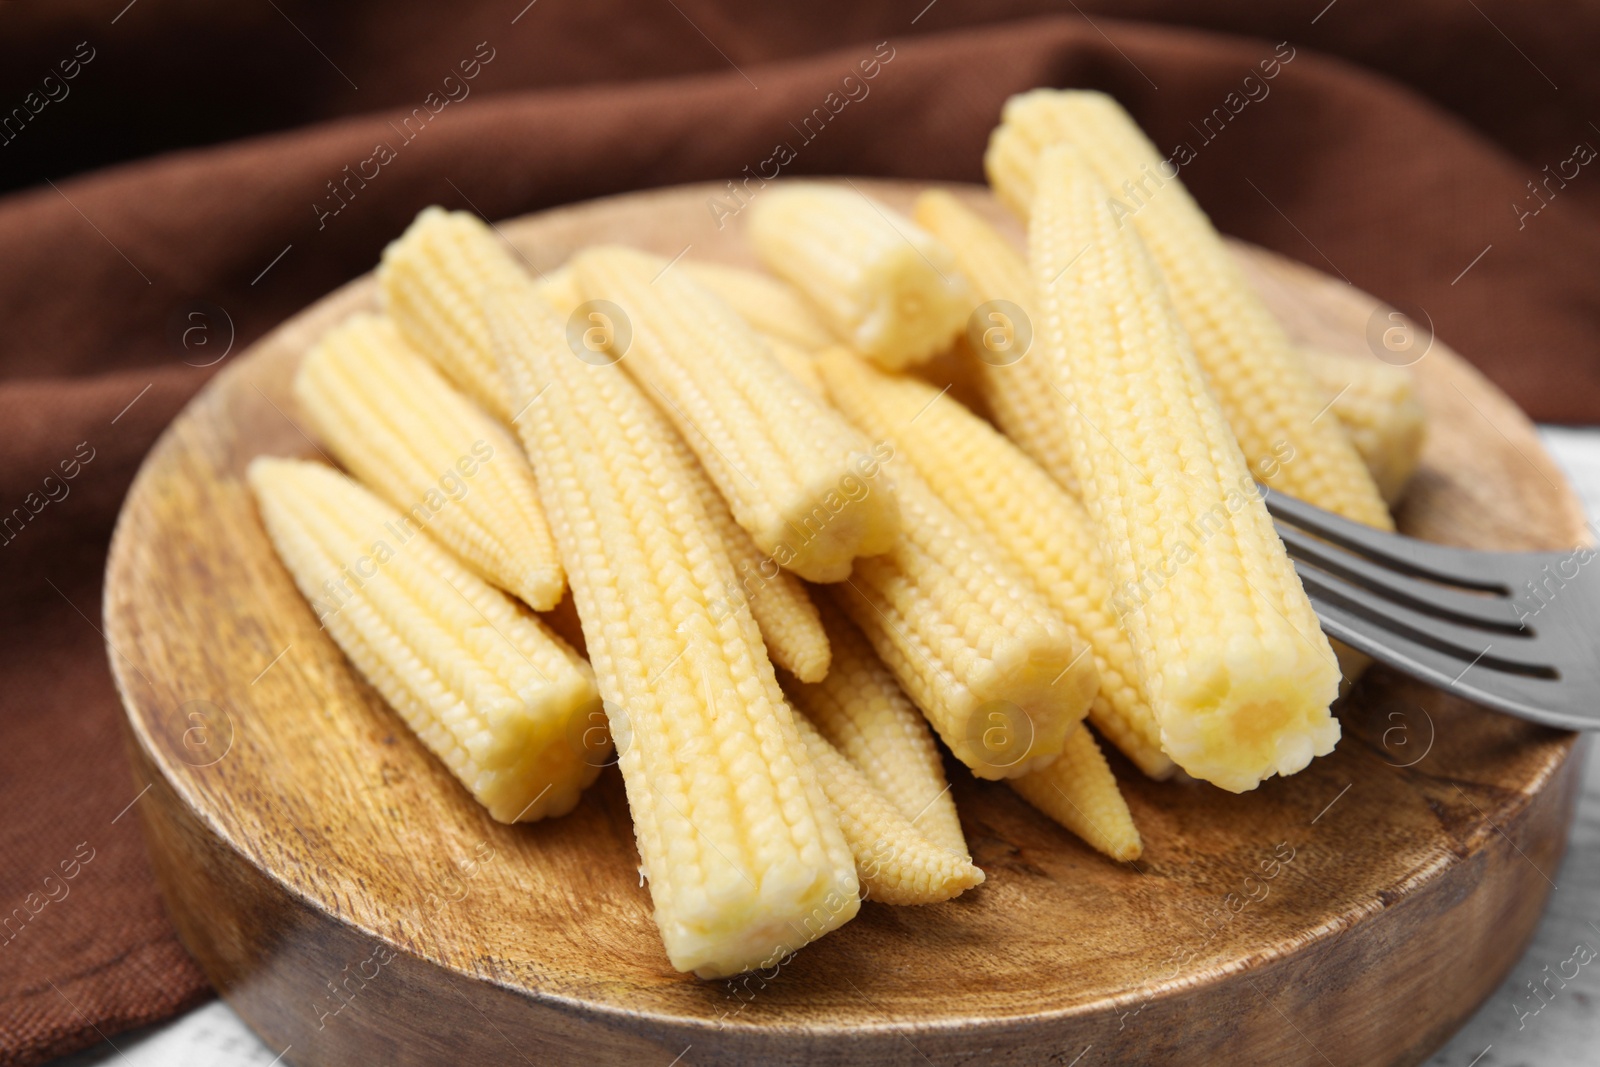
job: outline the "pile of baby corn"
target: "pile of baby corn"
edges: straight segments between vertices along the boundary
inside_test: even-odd
[[[780,183],[755,197],[746,235],[771,275],[611,246],[584,249],[558,272],[538,277],[476,217],[429,208],[382,257],[380,314],[358,314],[330,331],[306,357],[293,386],[300,415],[344,473],[317,462],[261,457],[248,472],[269,537],[324,627],[356,667],[493,817],[508,822],[564,815],[608,763],[620,765],[655,914],[672,966],[710,978],[770,965],[855,916],[862,898],[907,905],[947,900],[984,881],[963,838],[938,742],[978,778],[999,780],[1107,856],[1132,860],[1143,846],[1097,737],[1153,779],[1181,771],[1235,792],[1299,770],[1336,745],[1340,667],[1270,523],[1256,482],[1380,528],[1418,458],[1423,422],[1408,373],[1379,362],[1294,350],[1210,223],[1124,110],[1100,93],[1039,90],[1010,100],[985,158],[994,191],[1028,223],[1026,255],[949,192],[927,191],[908,220],[845,184]],[[582,633],[565,641],[545,618],[569,590]],[[956,368],[961,389],[939,388],[928,367]],[[1114,199],[1136,186],[1141,206],[1129,215]]]

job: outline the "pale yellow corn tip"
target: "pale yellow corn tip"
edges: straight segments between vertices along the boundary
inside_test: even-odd
[[[825,597],[817,603],[834,655],[828,677],[819,684],[793,684],[788,687],[792,699],[824,736],[931,842],[965,856],[968,852],[940,752],[925,718],[918,712],[860,632]]]
[[[1132,861],[1142,855],[1142,842],[1130,811],[1105,758],[1088,729],[1080,728],[1069,737],[1060,759],[1043,770],[1009,781],[1010,786],[1033,805],[1102,853],[1118,861]]]
[[[917,831],[909,820],[801,714],[796,716],[796,725],[825,792],[838,813],[845,838],[849,842],[866,898],[894,905],[918,905],[948,900],[983,882],[985,874],[963,853],[941,847]]]

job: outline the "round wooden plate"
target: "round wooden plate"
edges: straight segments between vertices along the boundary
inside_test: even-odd
[[[1410,1064],[1422,1060],[1499,982],[1532,932],[1564,847],[1578,780],[1574,737],[1490,713],[1375,668],[1340,709],[1345,736],[1334,754],[1243,796],[1191,782],[1152,783],[1116,762],[1147,850],[1137,864],[1110,863],[1003,788],[951,771],[971,849],[989,882],[953,902],[917,909],[868,904],[851,924],[807,948],[779,971],[704,983],[668,967],[641,883],[621,778],[610,769],[568,818],[517,828],[494,824],[346,664],[273,555],[240,476],[255,454],[314,455],[287,388],[301,353],[324,328],[375,300],[372,279],[360,278],[304,311],[235,360],[174,422],[147,459],[122,512],[108,567],[104,622],[139,775],[153,787],[139,807],[160,881],[179,933],[217,987],[287,1062],[299,1064],[998,1064],[1203,1063]],[[1440,541],[1503,549],[1552,549],[1584,543],[1582,511],[1523,416],[1478,374],[1436,342],[1414,365],[1431,418],[1425,461],[1400,516],[1408,532]],[[500,229],[542,270],[597,240],[624,241],[662,253],[750,263],[736,226],[716,227],[707,184],[587,203],[503,224]],[[1297,338],[1371,357],[1367,337],[1393,325],[1375,299],[1261,250],[1239,249],[1247,268]],[[860,189],[905,209],[914,186],[861,180]],[[958,188],[985,215],[1004,217],[981,189]]]

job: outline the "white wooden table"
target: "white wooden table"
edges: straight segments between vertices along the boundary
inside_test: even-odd
[[[1600,995],[1600,757],[1589,747],[1583,792],[1569,848],[1544,917],[1527,952],[1503,984],[1443,1049],[1428,1061],[1427,1067],[1593,1067],[1600,1062],[1600,1014],[1594,1010]],[[216,1000],[166,1024],[124,1036],[50,1065],[56,1067],[267,1067],[279,1061],[279,1051],[266,1047],[225,1004]],[[1544,440],[1582,495],[1591,522],[1600,524],[1600,429],[1543,429]],[[1535,999],[1528,983],[1541,983],[1561,968],[1571,974],[1575,950],[1582,945],[1595,959],[1562,985],[1556,980],[1547,981],[1545,999]],[[1112,1062],[1116,1050],[1108,1045],[1100,1062]]]

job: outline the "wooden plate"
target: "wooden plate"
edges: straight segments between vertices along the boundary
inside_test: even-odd
[[[1573,737],[1480,710],[1376,669],[1342,707],[1343,742],[1304,772],[1238,797],[1198,783],[1151,783],[1117,763],[1148,849],[1137,865],[1109,863],[1005,790],[953,772],[955,794],[986,885],[951,903],[918,909],[868,904],[849,926],[809,947],[780,971],[709,983],[672,973],[649,915],[619,775],[610,769],[570,817],[522,828],[493,824],[349,668],[270,551],[240,476],[255,454],[313,455],[287,389],[299,357],[318,332],[374,299],[372,279],[361,278],[307,309],[237,359],[175,420],[146,461],[122,512],[108,567],[104,620],[138,771],[153,787],[139,808],[170,911],[183,939],[222,993],[289,1063],[783,1064],[1418,1063],[1497,985],[1532,932],[1561,856],[1578,783]],[[1401,516],[1409,532],[1443,542],[1508,549],[1552,549],[1584,542],[1582,511],[1523,415],[1437,341],[1414,365],[1431,418],[1426,460]],[[716,228],[707,184],[597,201],[507,223],[500,228],[541,269],[594,240],[622,240],[666,254],[749,262],[734,225]],[[1368,328],[1393,326],[1372,297],[1257,249],[1240,249],[1244,262],[1296,336],[1368,357]],[[858,181],[862,189],[904,209],[912,185]],[[1000,214],[980,189],[958,190],[993,218]]]

